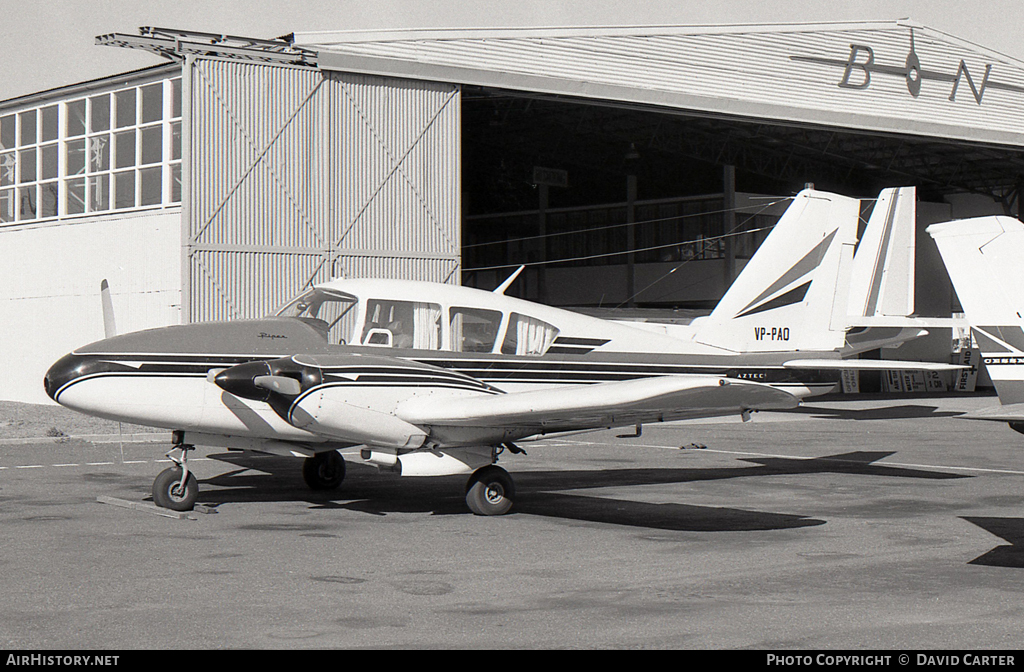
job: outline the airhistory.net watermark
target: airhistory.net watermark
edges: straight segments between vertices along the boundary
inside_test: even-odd
[[[120,655],[69,655],[47,654],[17,654],[11,653],[6,656],[6,666],[57,666],[74,667],[97,666],[117,666]]]

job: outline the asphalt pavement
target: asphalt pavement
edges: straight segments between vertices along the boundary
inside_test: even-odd
[[[475,517],[464,504],[465,477],[401,478],[349,460],[348,478],[336,492],[311,492],[301,480],[301,461],[200,448],[193,460],[203,506],[185,517],[165,517],[152,509],[150,491],[155,475],[166,466],[169,434],[108,424],[80,427],[62,409],[6,406],[0,428],[0,647],[6,650],[432,648],[657,648],[793,650],[1003,650],[1019,648],[1024,625],[1019,589],[1024,579],[1024,437],[1002,424],[961,419],[960,413],[999,403],[993,396],[813,399],[797,411],[756,414],[748,424],[735,419],[645,426],[639,438],[622,429],[523,443],[528,455],[504,455],[500,463],[516,478],[517,501],[510,515]]]

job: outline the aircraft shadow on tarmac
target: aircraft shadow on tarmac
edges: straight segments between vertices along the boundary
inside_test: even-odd
[[[725,479],[793,474],[838,473],[904,478],[946,479],[963,477],[940,472],[872,464],[894,453],[861,451],[809,459],[769,458],[744,458],[758,466],[719,468],[653,468],[516,472],[517,498],[511,513],[674,531],[742,531],[791,529],[826,524],[823,520],[798,515],[682,504],[642,502],[565,492],[586,489],[696,482]],[[461,476],[415,479],[378,474],[375,468],[350,463],[346,479],[340,490],[312,492],[301,481],[296,460],[231,452],[208,456],[240,468],[202,481],[200,501],[215,507],[228,502],[277,501],[306,501],[317,507],[346,509],[377,515],[402,512],[441,515],[469,514],[463,496],[466,477]]]
[[[971,561],[969,564],[1011,568],[1024,568],[1024,518],[968,517],[960,518],[984,529],[990,533],[1009,542],[1009,545],[1001,545]]]
[[[908,404],[898,406],[858,409],[833,408],[809,405],[802,405],[796,408],[783,411],[780,413],[809,414],[818,419],[875,420],[954,417],[964,414],[959,411],[939,411],[937,406]]]

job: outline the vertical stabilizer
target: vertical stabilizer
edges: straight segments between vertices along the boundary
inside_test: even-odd
[[[930,225],[926,230],[935,241],[982,354],[988,372],[1003,404],[1024,402],[1024,285],[1024,275],[1020,271],[1021,260],[1024,256],[1024,224],[1013,218],[1001,216],[989,216]]]
[[[880,193],[854,257],[850,286],[848,313],[851,317],[910,316],[914,310],[916,202],[916,189],[912,187],[885,189]]]
[[[694,337],[699,342],[737,352],[771,352],[801,350],[834,350],[843,346],[845,335],[848,291],[859,216],[859,200],[824,192],[807,189],[800,192],[710,315],[699,321]]]

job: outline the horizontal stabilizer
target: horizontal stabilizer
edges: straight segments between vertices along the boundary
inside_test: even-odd
[[[933,371],[952,371],[972,368],[964,365],[917,361],[891,360],[843,359],[799,359],[785,362],[783,366],[788,369],[810,369],[847,370],[910,370]]]
[[[664,376],[605,383],[562,387],[556,389],[447,399],[417,398],[401,403],[396,410],[396,415],[406,421],[421,426],[471,427],[494,426],[537,427],[547,432],[598,427],[612,427],[644,422],[727,415],[751,410],[792,408],[798,405],[798,399],[790,394],[763,384],[712,377]]]
[[[965,328],[970,325],[965,318],[953,317],[876,316],[874,317],[852,316],[849,320],[849,327],[871,327],[886,328],[886,327],[935,329],[944,328]]]

